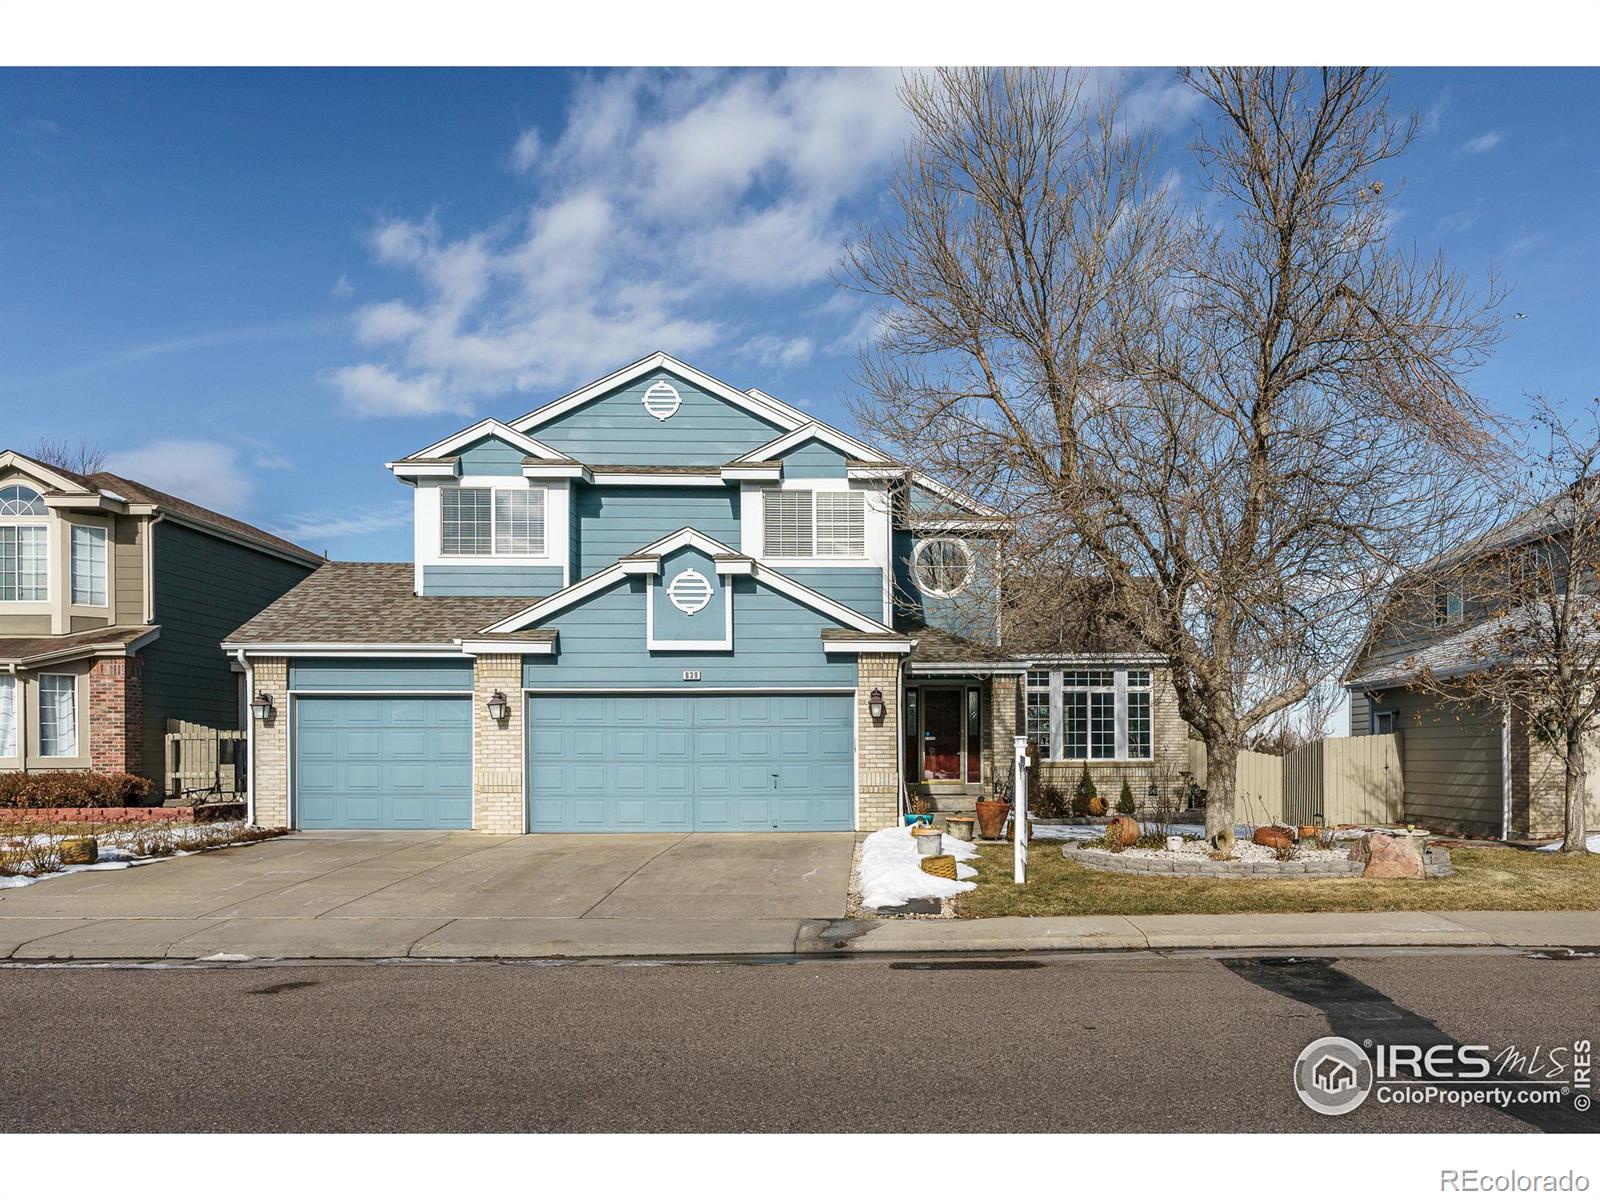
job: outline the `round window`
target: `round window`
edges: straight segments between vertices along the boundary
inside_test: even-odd
[[[971,579],[973,568],[972,554],[965,542],[955,538],[943,537],[926,540],[918,545],[913,558],[915,574],[919,585],[924,592],[940,596],[954,595],[962,591]]]

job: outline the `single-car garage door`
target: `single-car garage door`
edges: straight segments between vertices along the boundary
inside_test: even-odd
[[[853,696],[816,694],[532,695],[527,706],[531,828],[537,831],[758,830],[848,830],[854,827]]]
[[[471,703],[468,697],[398,696],[303,696],[296,701],[296,785],[298,825],[302,828],[466,829],[472,824]]]

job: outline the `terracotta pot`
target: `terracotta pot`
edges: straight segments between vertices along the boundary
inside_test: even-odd
[[[1276,826],[1262,826],[1255,831],[1253,838],[1255,844],[1274,849],[1285,849],[1292,845],[1293,837],[1288,829]]]
[[[991,840],[1000,839],[1011,806],[1007,802],[985,799],[981,799],[975,802],[975,809],[980,837]]]
[[[1314,839],[1318,837],[1322,834],[1322,827],[1315,825],[1300,825],[1298,828],[1298,836],[1300,840]]]
[[[1107,811],[1105,801],[1101,798],[1097,796],[1089,799],[1089,806],[1090,814],[1097,817],[1105,815]]]
[[[1139,824],[1132,818],[1120,814],[1111,818],[1107,823],[1107,834],[1116,836],[1123,846],[1132,846],[1137,842],[1141,834]]]

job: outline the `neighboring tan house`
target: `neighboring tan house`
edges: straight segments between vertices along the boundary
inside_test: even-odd
[[[254,527],[109,472],[80,475],[8,450],[0,453],[0,771],[82,769],[138,774],[162,786],[165,721],[175,718],[223,728],[241,728],[242,677],[221,649],[221,637],[293,587],[323,561],[320,556]]]
[[[1520,516],[1425,568],[1422,585],[1402,581],[1380,609],[1346,673],[1351,734],[1396,733],[1401,736],[1405,820],[1427,828],[1517,840],[1558,838],[1564,830],[1564,768],[1553,750],[1532,733],[1525,713],[1480,700],[1455,700],[1415,684],[1424,669],[1440,684],[1490,666],[1482,660],[1490,622],[1518,620],[1516,577],[1559,527],[1538,512]],[[1600,828],[1600,770],[1590,767],[1587,827]]]
[[[473,828],[490,832],[873,829],[897,822],[910,788],[929,792],[945,807],[966,808],[1010,774],[1013,736],[1025,723],[1061,758],[1093,757],[1112,786],[1119,768],[1147,777],[1185,755],[1167,675],[1156,663],[1095,653],[1026,657],[999,646],[999,542],[1010,524],[1004,516],[759,390],[740,391],[664,354],[655,354],[508,422],[488,418],[387,465],[415,499],[413,563],[330,563],[226,639],[249,663],[252,693],[265,715],[252,725],[256,819],[306,828]]]

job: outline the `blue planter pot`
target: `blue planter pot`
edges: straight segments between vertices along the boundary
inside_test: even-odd
[[[904,814],[904,819],[905,825],[909,827],[921,824],[932,826],[933,822],[932,814],[909,814]]]

